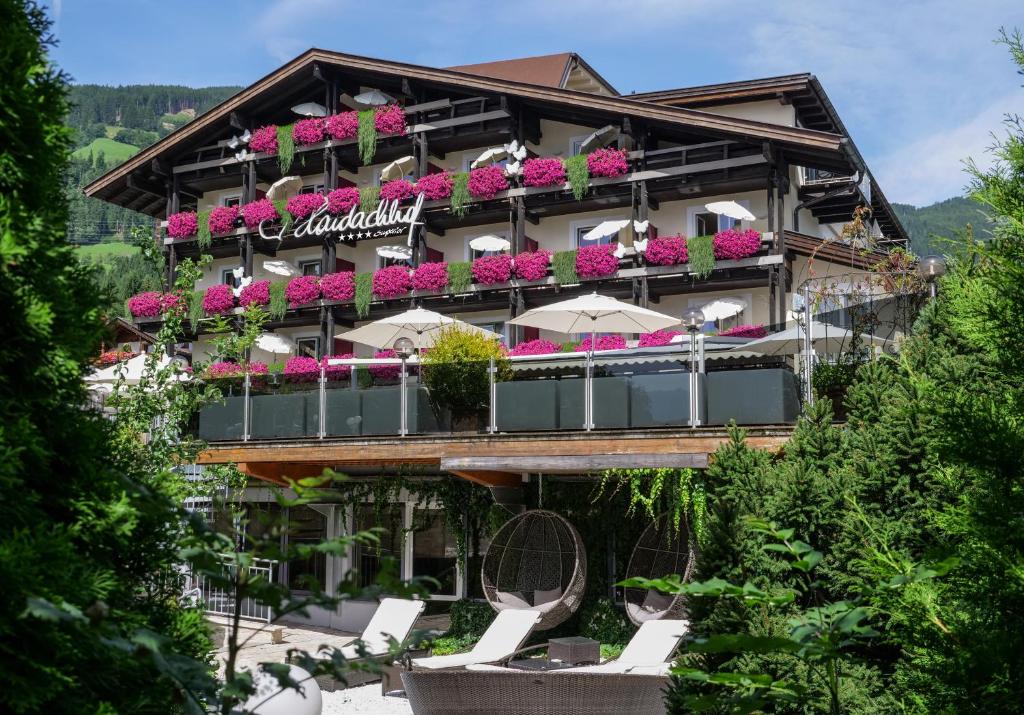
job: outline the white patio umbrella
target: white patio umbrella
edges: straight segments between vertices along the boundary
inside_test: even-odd
[[[732,350],[754,352],[765,355],[786,355],[798,353],[804,350],[806,334],[802,325],[795,326],[737,346]],[[811,323],[811,346],[817,352],[826,353],[837,353],[852,346],[853,334],[847,330],[815,321]],[[882,337],[863,334],[859,337],[863,342],[884,347],[889,341]]]
[[[580,154],[586,154],[610,144],[620,133],[619,128],[613,125],[606,125],[587,136],[580,145]]]
[[[746,302],[738,298],[727,297],[713,300],[707,303],[700,308],[704,315],[706,320],[712,322],[732,317],[740,313],[746,308]]]
[[[105,368],[88,375],[84,379],[91,387],[104,384],[112,386],[117,383],[123,377],[123,384],[130,385],[139,385],[146,369],[147,354],[141,354],[122,363]],[[171,365],[171,358],[164,354],[158,360],[157,369],[163,369]],[[183,381],[188,379],[187,375],[181,374],[177,380]]]
[[[385,181],[389,181],[402,178],[416,170],[417,162],[415,157],[410,155],[402,157],[386,165],[381,172],[381,179]]]
[[[472,250],[487,252],[496,252],[505,251],[509,249],[511,245],[510,241],[504,238],[494,235],[483,235],[475,238],[471,240],[469,244]]]
[[[508,149],[504,146],[498,146],[489,148],[482,152],[471,164],[471,168],[478,168],[484,165],[494,163],[508,157],[509,153]]]
[[[353,97],[343,92],[339,98],[342,103],[351,108],[358,110],[366,109],[371,107],[383,105],[394,101],[394,98],[378,89],[374,88]]]
[[[649,333],[680,324],[680,319],[608,297],[594,293],[563,301],[534,308],[511,320],[511,324],[533,327],[563,333],[591,333],[592,337],[596,332],[629,333]]]
[[[376,247],[376,254],[384,258],[409,261],[412,257],[412,251],[410,247],[401,245],[388,245]]]
[[[609,236],[616,235],[624,228],[630,224],[631,220],[606,220],[599,224],[582,236],[582,240],[587,241],[595,241]]]
[[[289,354],[293,352],[296,346],[294,342],[283,336],[273,333],[263,333],[255,340],[255,346],[259,349],[272,354]]]
[[[325,117],[327,114],[327,109],[322,105],[315,102],[307,102],[291,107],[291,111],[301,116],[310,117]]]
[[[284,199],[296,194],[301,190],[303,183],[301,176],[285,176],[273,183],[266,192],[266,198],[272,200]]]
[[[705,208],[709,211],[716,214],[723,215],[739,220],[753,221],[756,217],[747,209],[735,201],[721,201],[705,204]]]
[[[461,329],[479,333],[489,338],[498,339],[499,335],[493,332],[438,313],[421,308],[416,308],[400,314],[378,320],[356,329],[337,335],[338,338],[377,348],[391,348],[397,339],[403,337],[409,338],[418,349],[430,348],[433,344],[434,340],[442,329],[451,326],[457,326]]]
[[[263,269],[267,272],[277,275],[288,277],[296,277],[301,275],[301,271],[293,264],[284,260],[265,260],[262,264]]]

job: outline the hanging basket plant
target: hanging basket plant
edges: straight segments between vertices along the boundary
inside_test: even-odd
[[[688,261],[691,274],[702,279],[709,277],[715,266],[715,258],[713,244],[713,238],[709,236],[697,236],[687,239],[687,245]]]
[[[380,198],[380,187],[374,186],[367,186],[359,189],[359,206],[361,211],[368,213],[373,212],[378,206]]]
[[[375,122],[375,110],[371,109],[358,112],[357,143],[357,147],[362,165],[368,165],[372,163],[376,152],[377,136],[377,130]]]
[[[500,167],[491,165],[470,170],[467,184],[468,192],[472,197],[481,200],[492,200],[500,191],[508,190],[509,186],[504,170]]]
[[[575,200],[581,200],[585,197],[589,190],[590,173],[588,167],[588,157],[585,155],[575,155],[564,160],[565,173],[570,184]]]
[[[326,133],[331,139],[341,141],[353,138],[358,135],[359,125],[359,118],[357,112],[351,111],[332,115],[326,119],[325,126]]]
[[[290,170],[293,164],[295,149],[295,142],[293,138],[292,125],[285,125],[277,128],[277,152],[279,169],[282,175],[287,174]]]

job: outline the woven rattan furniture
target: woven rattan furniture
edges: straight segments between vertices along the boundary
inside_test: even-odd
[[[470,651],[461,653],[433,656],[425,658],[407,658],[407,664],[412,669],[451,669],[462,668],[470,665],[494,663],[509,657],[517,651],[527,639],[539,620],[541,614],[536,611],[527,609],[507,609],[498,613],[494,620]]]
[[[635,547],[626,571],[626,578],[660,578],[675,574],[680,575],[684,582],[690,580],[695,565],[696,555],[688,524],[684,515],[676,534],[670,530],[670,514],[659,517],[645,529]],[[676,619],[687,615],[684,595],[673,596],[646,589],[627,588],[624,595],[627,615],[634,624],[640,625],[648,620],[663,619]]]
[[[574,613],[581,604],[586,584],[586,552],[579,533],[565,518],[553,512],[542,510],[532,510],[516,516],[504,524],[492,540],[483,561],[482,576],[483,591],[489,603],[498,611],[509,609],[529,609],[539,611],[543,616],[535,628],[545,630],[558,625]]]
[[[540,672],[503,670],[499,671],[469,671],[403,672],[402,679],[414,715],[564,715],[629,715],[663,714],[665,710],[663,691],[669,682],[667,677],[650,675],[590,673],[567,670]]]

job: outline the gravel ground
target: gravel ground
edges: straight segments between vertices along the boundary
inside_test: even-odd
[[[412,711],[407,700],[403,698],[387,697],[381,696],[381,687],[379,682],[342,690],[322,693],[323,705],[322,715],[411,715]]]

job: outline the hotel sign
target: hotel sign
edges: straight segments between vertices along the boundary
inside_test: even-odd
[[[384,200],[371,212],[361,211],[357,205],[346,214],[336,215],[327,213],[327,203],[323,204],[309,216],[299,220],[288,229],[279,227],[275,233],[271,228],[273,222],[263,221],[258,228],[262,239],[282,241],[287,235],[295,238],[312,237],[332,237],[340,241],[355,241],[388,238],[405,235],[410,245],[415,227],[424,223],[419,220],[425,196],[419,193],[414,204],[402,208],[396,201]]]

